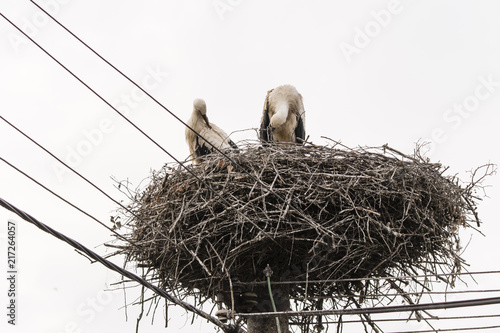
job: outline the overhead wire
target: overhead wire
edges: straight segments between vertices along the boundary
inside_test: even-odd
[[[100,98],[109,106],[112,108],[121,116],[144,135],[154,143],[161,149],[177,162],[181,165],[184,165],[180,162],[167,151],[132,122],[117,110],[108,102],[103,98],[89,86],[68,69],[43,48],[27,35],[20,29],[3,15],[0,12],[0,15],[15,27],[48,55],[61,66],[65,69],[79,81]],[[95,53],[102,59],[130,81],[134,84],[145,93],[152,99],[161,106],[174,116],[177,120],[181,121],[185,126],[189,128],[190,127],[186,124],[179,118],[160,103],[158,101],[129,78],[97,53],[93,51]],[[35,2],[31,0],[31,2],[37,6],[59,24],[90,49],[92,49],[62,25],[39,6]],[[496,303],[491,304],[498,304],[498,298],[493,298],[491,299],[485,299],[482,301],[491,300],[489,301],[495,300]],[[227,155],[215,147],[214,148],[229,159],[231,160]],[[464,305],[464,306],[487,305],[485,304],[476,304],[474,305]],[[198,178],[195,174],[191,172],[194,177]],[[411,310],[412,311],[416,311],[419,309]],[[184,167],[189,171],[189,168]],[[481,301],[479,300],[471,300],[474,301]],[[410,311],[409,309],[404,311]],[[62,238],[55,236],[60,239]],[[40,229],[44,230],[43,228]],[[131,279],[135,280],[134,278]]]
[[[11,204],[0,197],[0,206],[16,214],[24,220],[31,223],[45,232],[50,234],[73,247],[86,255],[90,258],[100,263],[104,266],[134,281],[135,281],[175,304],[206,319],[212,323],[226,331],[234,331],[234,327],[223,323],[218,319],[186,302],[177,298],[133,273],[124,269],[110,261],[102,257],[93,251],[89,249],[80,243],[68,237],[38,220],[32,216]]]
[[[433,329],[427,330],[420,330],[402,331],[398,330],[397,332],[387,332],[390,333],[426,333],[447,332],[460,332],[473,331],[489,329],[495,329],[500,328],[500,325],[493,325],[488,326],[479,326],[471,327],[449,328],[441,328],[437,330]]]
[[[201,181],[197,175],[188,168],[180,161],[140,128],[103,97],[95,90],[63,64],[49,52],[39,44],[32,38],[14,23],[1,13],[0,12],[0,16],[3,18],[33,43],[41,50],[71,75],[78,81],[82,84],[107,105],[111,108],[120,116],[149,140],[176,162],[183,167],[197,179]]]
[[[387,314],[376,314],[371,317],[372,322],[377,324],[383,328],[383,332],[389,332],[394,325],[403,329],[403,326],[408,331],[398,330],[398,333],[402,333],[406,332],[410,333],[421,332],[415,330],[425,321],[433,329],[425,332],[441,332],[446,323],[453,323],[456,327],[463,326],[459,329],[455,328],[452,330],[461,331],[483,329],[488,329],[492,327],[489,325],[498,323],[498,318],[500,318],[500,314],[495,313],[495,308],[485,314],[475,315],[461,315],[437,316],[424,310],[428,317],[411,316],[405,318],[392,316],[387,316]],[[317,321],[305,319],[299,316],[294,320],[290,320],[290,325],[301,327],[308,327],[312,325],[342,325],[343,329],[349,331],[349,327],[359,324],[366,323],[366,319],[364,319],[358,314],[352,314],[343,313],[335,315],[336,319],[329,315],[319,315]],[[465,321],[473,326],[464,327],[461,322]],[[439,327],[433,327],[429,322],[439,323]],[[405,325],[398,325],[398,323],[404,323]]]
[[[500,314],[491,314],[487,315],[482,315],[460,316],[450,316],[428,317],[424,319],[431,321],[440,321],[440,322],[448,320],[461,320],[482,319],[499,318]],[[416,321],[420,321],[423,319],[416,318],[410,317],[412,318],[375,318],[372,320],[378,323],[391,322],[403,322]],[[357,319],[349,320],[342,319],[341,321],[336,321],[332,320],[322,321],[323,324],[340,324],[338,323],[347,324],[352,324],[361,323],[362,321],[361,319]],[[298,326],[305,325],[304,323],[292,322],[291,325]]]
[[[370,318],[374,323],[381,324],[387,324],[401,322],[422,322],[422,319],[429,324],[429,321],[434,321],[439,322],[440,325],[451,321],[457,326],[461,325],[456,320],[469,320],[474,319],[474,327],[467,327],[467,329],[480,329],[481,327],[490,328],[490,326],[483,326],[489,324],[493,321],[487,319],[495,319],[500,317],[500,314],[494,312],[496,308],[497,312],[499,307],[494,307],[494,308],[481,315],[443,316],[434,316],[433,314],[426,311],[421,311],[427,313],[428,317],[412,316],[411,315],[407,318],[391,317],[384,313],[376,314]],[[335,325],[358,324],[366,322],[359,313],[350,314],[341,310],[340,313],[332,315],[339,318],[335,320],[332,320],[331,314],[321,315],[319,317],[325,316],[326,320],[324,319],[318,322],[317,324],[328,325],[330,324]],[[494,289],[495,290],[462,290],[450,292],[437,292],[434,294],[444,294],[446,298],[448,293],[484,293],[488,292],[494,295],[499,291]],[[299,321],[291,321],[290,325],[301,326],[306,326],[313,325],[316,323],[309,320]],[[359,318],[345,320],[346,316],[360,317]],[[409,332],[413,333],[416,331],[413,330],[409,331],[398,331],[398,333]],[[440,332],[440,329],[431,330],[428,332]],[[381,294],[377,296],[385,297],[390,295]],[[384,332],[388,332],[389,328],[384,328]],[[389,304],[393,302],[393,300],[389,300]],[[492,305],[498,304],[495,301]],[[306,317],[311,317],[313,316],[306,315]],[[435,301],[431,299],[434,305]],[[452,305],[448,311],[451,311]],[[435,293],[429,292],[430,295]],[[414,312],[409,310],[406,312]],[[376,317],[381,315],[384,317]],[[477,272],[481,274],[484,272]],[[372,295],[375,297],[378,295]],[[464,301],[468,301],[466,298]],[[489,312],[491,314],[485,314]],[[422,312],[417,310],[415,311]]]
[[[64,241],[78,249],[92,258],[100,262],[107,267],[111,269],[119,272],[123,275],[146,286],[174,303],[180,305],[184,308],[193,312],[210,321],[220,327],[224,328],[225,331],[229,330],[234,331],[234,328],[230,328],[226,325],[221,323],[218,319],[209,315],[189,304],[175,298],[153,285],[132,273],[128,272],[98,256],[97,254],[85,248],[80,244],[68,238],[36,220],[25,213],[17,209],[0,198],[0,205],[14,212],[23,218],[33,223],[43,230]],[[212,192],[216,193],[211,186],[197,176],[193,171],[188,168],[131,121],[120,112],[104,98],[68,68],[65,66],[44,48],[29,36],[21,29],[4,15],[0,12],[0,16],[8,22],[46,54],[88,89],[109,106],[123,118],[158,147],[201,182],[206,184]],[[31,179],[36,182],[33,178],[23,173]],[[12,165],[3,159],[2,160],[12,166]],[[224,200],[221,194],[217,194]],[[118,234],[121,239],[123,239],[121,235]]]
[[[112,263],[107,261],[92,251],[88,250],[80,244],[68,238],[49,227],[41,223],[25,213],[17,209],[0,198],[0,205],[12,211],[36,225],[41,229],[66,242],[86,254],[91,258],[97,260],[110,269],[114,270],[131,279],[138,282],[166,298],[175,304],[180,305],[184,308],[197,314],[227,331],[236,332],[245,332],[242,329],[229,326],[220,322],[217,318],[213,317],[190,304],[177,299],[163,291],[157,287],[142,279],[134,274],[124,270]],[[29,36],[21,29],[4,15],[0,12],[0,16],[8,22],[46,54],[100,99],[117,113],[125,120],[186,170],[194,177],[206,185],[212,192],[216,193],[214,189],[208,184],[202,180],[192,171],[160,145],[146,133],[120,112],[104,98],[68,68],[65,66],[44,48]],[[26,174],[23,173],[38,184],[41,184]],[[123,239],[122,236],[113,231],[119,238]],[[216,194],[226,201],[221,194]],[[3,159],[2,160],[12,166],[12,165]],[[111,229],[106,226],[107,229]]]
[[[344,282],[362,281],[389,280],[402,280],[411,279],[426,278],[458,276],[471,275],[494,274],[500,274],[500,271],[494,270],[488,271],[466,272],[445,273],[441,274],[414,275],[398,276],[367,277],[363,278],[328,279],[303,281],[301,280],[277,281],[272,281],[271,284],[274,285],[301,284],[333,283]],[[246,282],[239,282],[234,283],[239,286],[247,286],[264,285],[267,283],[264,281]]]
[[[85,215],[98,223],[105,228],[110,231],[116,236],[121,239],[135,246],[135,244],[121,235],[101,221],[92,215],[82,209],[61,196],[50,189],[26,173],[9,162],[0,156],[0,160],[24,176],[44,189],[64,202]]]
[[[433,303],[415,304],[400,305],[390,306],[343,309],[319,310],[295,311],[274,312],[252,313],[238,313],[238,315],[245,318],[256,317],[268,317],[285,316],[289,317],[300,316],[336,315],[351,315],[374,314],[400,312],[409,312],[431,310],[479,306],[494,305],[500,304],[500,297],[493,297],[487,298],[465,300],[438,302]]]
[[[86,43],[74,33],[64,25],[55,18],[42,7],[32,0],[29,1],[38,8],[56,23],[87,48],[102,60],[125,78],[137,88],[152,100],[158,105],[166,111],[178,121],[202,139],[210,144],[217,152],[221,154],[225,157],[232,162],[236,164],[231,158],[220,149],[216,146],[206,139],[199,133],[191,127],[173,112],[160,102],[122,71],[115,66],[105,58],[93,48]]]
[[[218,193],[214,190],[212,186],[204,180],[199,178],[192,170],[183,163],[176,158],[141,129],[129,119],[97,92],[93,89],[68,68],[65,66],[58,60],[49,52],[39,44],[35,41],[20,28],[16,24],[11,21],[4,15],[1,12],[0,15],[2,17],[20,32],[32,42],[46,54],[70,74],[110,107],[124,119],[159,148],[169,156],[182,167],[201,183],[205,185],[208,189],[228,205],[229,208],[233,206],[223,197],[222,193]],[[241,213],[241,216],[251,223],[255,227],[260,230],[262,229],[245,215]],[[274,242],[276,241],[266,234],[266,237],[271,238],[269,239]]]
[[[196,179],[205,185],[208,189],[219,197],[228,204],[228,201],[223,197],[221,193],[217,193],[212,187],[211,185],[204,180],[200,179],[193,171],[164,148],[128,118],[124,115],[96,91],[93,89],[68,68],[58,60],[49,52],[34,40],[26,33],[14,23],[1,13],[0,12],[0,16],[4,18],[8,22],[46,54],[82,84],[93,93],[106,104],[110,107],[125,120],[143,135],[153,143],[170,157],[188,172]],[[257,225],[246,216],[242,215],[245,218],[256,227],[260,229]]]
[[[405,292],[405,295],[410,296],[434,296],[443,295],[445,296],[467,294],[500,294],[500,289],[487,289],[485,290],[460,290],[438,291],[421,291]],[[367,300],[377,300],[381,297],[388,298],[402,296],[398,293],[386,293],[380,292],[378,293],[371,293],[368,295],[354,295],[357,296],[362,297]],[[321,300],[330,300],[334,299],[339,296],[349,296],[347,295],[338,295],[334,297],[332,296],[309,296],[308,299]],[[291,297],[290,300],[299,301],[305,300],[303,297]]]
[[[220,149],[207,140],[199,133],[192,128],[155,98],[139,85],[107,60],[91,47],[65,26],[56,19],[53,16],[32,0],[30,0],[33,4],[43,12],[57,24],[61,27],[86,47],[97,56],[123,76],[142,92],[175,118],[177,120],[198,136],[207,142],[219,153],[226,158],[232,163],[237,166],[240,166],[242,171],[243,171],[272,194],[281,201],[295,210],[305,218],[312,225],[320,229],[324,229],[320,225],[309,216],[304,213],[303,210],[295,206],[292,202],[288,202],[285,198],[274,191],[270,185],[265,183],[260,179],[256,177],[232,159]],[[201,181],[192,171],[186,168],[196,178]],[[175,161],[177,162],[185,168],[183,164],[176,160]],[[215,192],[209,185],[208,188]],[[108,102],[107,104],[111,106]]]
[[[109,199],[131,214],[138,218],[136,214],[127,207],[117,200],[111,196],[80,173],[63,161],[39,143],[24,132],[20,128],[16,126],[0,115],[0,119],[2,120],[18,132],[56,160],[74,173]],[[130,240],[129,243],[133,244]]]

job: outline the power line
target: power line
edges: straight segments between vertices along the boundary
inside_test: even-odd
[[[183,167],[197,179],[201,181],[194,173],[157,142],[146,133],[123,114],[103,97],[80,78],[68,68],[58,60],[49,52],[40,45],[14,23],[1,13],[0,12],[0,16],[4,18],[8,22],[33,43],[47,55],[76,79],[106,104],[110,107],[119,115],[143,135],[159,148],[171,158]]]
[[[420,322],[424,320],[428,323],[433,330],[428,330],[416,331],[415,328],[408,331],[399,331],[396,333],[437,332],[446,331],[446,329],[435,329],[429,322],[443,323],[452,321],[457,326],[461,325],[459,321],[465,321],[474,325],[472,326],[450,329],[448,331],[460,331],[484,329],[489,329],[497,327],[487,326],[493,323],[498,323],[496,319],[500,317],[500,314],[493,312],[489,314],[469,315],[434,316],[428,313],[429,317],[415,317],[411,316],[407,318],[393,317],[383,316],[385,317],[370,316],[371,321],[380,325],[385,324],[395,324],[399,323]],[[307,327],[311,325],[343,325],[345,330],[349,330],[345,326],[367,323],[359,314],[339,314],[335,320],[328,315],[320,316],[323,319],[314,321],[303,319],[299,319],[290,321],[290,325],[299,327],[303,326]],[[351,317],[358,317],[360,318],[345,319]],[[495,319],[495,321],[488,321],[488,319]],[[402,328],[404,326],[397,325]]]
[[[138,218],[130,209],[112,197],[92,182],[74,169],[67,164],[48,150],[17,127],[0,115],[0,119],[1,119],[6,123],[25,137],[60,163],[77,175],[109,199],[133,215]]]
[[[447,296],[453,294],[489,294],[500,293],[500,289],[488,289],[484,290],[457,290],[435,291],[411,291],[405,292],[405,295],[410,296],[415,296],[428,295],[430,296],[443,295]],[[401,296],[401,294],[397,293],[371,293],[368,295],[363,295],[362,297],[368,300],[377,300],[381,297],[387,298]],[[308,299],[321,300],[331,300],[336,298],[338,296],[312,296],[308,295]],[[302,297],[292,297],[289,299],[300,301],[305,299]],[[347,294],[339,295],[340,296],[348,296]],[[357,296],[362,296],[360,295],[354,295]]]
[[[230,157],[217,147],[207,140],[200,134],[191,127],[180,118],[174,113],[161,103],[138,84],[115,66],[105,58],[99,54],[96,50],[91,47],[65,26],[56,19],[49,13],[35,2],[31,0],[30,1],[56,23],[76,39],[107,64],[115,70],[125,78],[136,87],[139,89],[157,104],[166,111],[178,121],[192,131],[198,136],[211,145],[217,152],[221,154],[233,163],[236,164]]]
[[[301,311],[271,312],[255,313],[239,313],[238,315],[245,318],[256,317],[271,317],[284,316],[288,317],[301,316],[336,315],[357,315],[374,314],[400,312],[409,312],[430,310],[455,308],[480,306],[500,304],[500,297],[493,297],[491,298],[487,298],[467,300],[454,301],[419,304],[413,304],[390,306],[378,307],[358,308],[338,310],[339,309],[325,310]]]
[[[273,285],[301,284],[308,284],[331,283],[346,282],[361,281],[384,280],[401,280],[423,278],[444,277],[470,275],[495,274],[500,274],[500,271],[479,271],[477,272],[458,272],[454,273],[432,274],[423,275],[391,276],[373,277],[357,278],[335,279],[312,280],[304,281],[306,280],[297,281],[299,280],[285,281],[276,281],[270,283]],[[242,286],[247,286],[264,285],[267,283],[264,281],[257,281],[253,282],[235,282],[235,285]]]
[[[94,90],[75,74],[70,70],[66,67],[46,50],[42,46],[37,43],[17,26],[2,14],[0,12],[0,16],[4,18],[8,22],[12,25],[26,37],[63,68],[98,97],[129,123],[158,147],[178,163],[182,167],[187,171],[195,178],[203,184],[212,192],[216,194],[216,196],[221,198],[221,200],[228,204],[228,208],[233,206],[223,197],[221,193],[217,193],[212,187],[211,185],[204,180],[200,179],[193,171],[177,159],[148,135],[130,120],[121,113],[113,106]],[[247,215],[241,214],[241,216],[247,220],[258,229],[261,230],[261,228],[254,223]],[[276,242],[270,236],[266,234],[266,235],[271,241]]]
[[[177,162],[182,165],[182,163],[180,162],[171,155],[155,141],[151,138],[132,122],[118,111],[86,84],[70,71],[63,65],[42,48],[35,42],[25,34],[26,38],[27,37],[40,48],[52,58],[60,65],[76,78],[90,90],[100,98],[107,104],[110,106],[120,115],[133,126],[154,143],[161,149]],[[5,16],[0,14],[4,18],[10,23],[12,24]],[[148,94],[148,96],[158,103],[153,97]],[[14,25],[19,31],[24,34],[18,27]],[[37,7],[41,8],[37,4],[32,1]],[[194,177],[199,178],[195,174],[191,172],[194,176]],[[228,156],[221,152],[226,157],[231,160]],[[170,114],[177,118],[173,113]],[[476,304],[479,305],[486,305],[484,304]],[[464,305],[467,306],[474,306],[472,305]],[[117,69],[114,66],[112,67]],[[188,171],[190,170],[186,168]],[[188,127],[190,126],[185,125]],[[414,311],[416,310],[411,310]]]
[[[71,35],[96,55],[119,73],[165,110],[185,126],[207,142],[219,153],[222,155],[235,165],[240,166],[241,170],[251,177],[255,181],[266,188],[271,193],[281,201],[291,207],[304,217],[313,226],[328,232],[328,230],[326,230],[309,216],[304,213],[303,210],[291,203],[287,202],[287,200],[272,189],[270,185],[266,184],[260,179],[256,177],[242,167],[221,150],[217,147],[207,140],[161,103],[139,85],[107,60],[70,30],[57,20],[34,1],[30,0],[31,2]],[[174,158],[174,160],[180,164],[196,178],[203,183],[207,183],[198,178],[192,171],[188,169],[181,163]],[[208,187],[214,192],[212,188],[209,185]],[[132,122],[128,121],[134,126]],[[106,103],[111,106],[107,101]],[[115,109],[116,112],[120,113]]]
[[[24,220],[33,224],[40,229],[63,241],[78,250],[85,254],[89,257],[99,262],[106,267],[128,278],[137,282],[173,303],[206,319],[217,326],[221,328],[226,332],[234,332],[235,327],[223,323],[218,319],[186,302],[183,301],[169,294],[165,291],[143,279],[135,274],[126,270],[115,264],[105,259],[93,251],[84,246],[78,242],[68,237],[36,219],[27,213],[15,207],[5,200],[0,197],[0,206],[16,214]]]
[[[235,329],[234,327],[224,324],[217,319],[186,302],[181,301],[136,275],[103,258],[78,242],[60,233],[39,221],[30,215],[15,207],[0,197],[0,206],[1,206],[15,213],[20,217],[28,222],[32,223],[40,229],[65,242],[108,268],[121,274],[126,277],[139,283],[175,304],[180,306],[187,310],[197,314],[213,323],[227,332]],[[370,314],[400,312],[409,312],[427,310],[443,309],[500,304],[500,297],[480,299],[434,303],[395,306],[364,308],[337,310],[297,311],[261,313],[237,314],[241,317],[248,318],[248,317],[303,316],[334,315],[349,315]],[[500,326],[490,326],[482,328],[496,328]],[[12,166],[12,165],[0,157],[1,160]],[[449,331],[457,331],[460,329],[452,329]],[[422,333],[434,331],[418,331]]]
[[[457,290],[435,291],[422,291],[406,292],[405,294],[409,296],[430,295],[445,295],[458,294],[465,294],[496,293],[500,293],[500,289],[487,289],[483,290]],[[373,294],[365,296],[368,299],[380,297],[382,296],[386,297],[401,296],[397,293],[389,293],[387,294]]]
[[[492,314],[488,315],[481,315],[463,316],[431,317],[426,317],[425,320],[428,321],[439,321],[441,322],[447,320],[462,320],[481,319],[485,319],[496,318],[500,317],[500,314]],[[420,321],[423,319],[415,318],[372,318],[373,321],[378,323],[389,322],[401,322],[416,321]],[[338,323],[347,324],[352,324],[361,323],[364,321],[360,319],[352,320],[346,320],[342,319],[337,321],[322,321],[322,324],[340,324]],[[307,325],[307,323],[293,322],[289,325],[300,326]]]
[[[134,243],[124,237],[92,215],[70,202],[47,187],[39,182],[35,179],[12,164],[0,156],[0,160],[7,164],[12,168],[26,177],[44,189],[64,202],[80,212],[89,217],[101,225],[121,239],[133,245],[135,245]]]
[[[478,330],[493,329],[500,328],[500,325],[497,325],[493,326],[488,326],[468,327],[456,328],[452,328],[444,329],[446,328],[435,330],[436,329],[426,330],[422,330],[414,331],[416,330],[409,331],[405,331],[389,332],[392,333],[425,333],[446,332],[460,332]]]

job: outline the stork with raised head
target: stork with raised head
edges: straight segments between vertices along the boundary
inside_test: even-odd
[[[214,146],[219,149],[232,148],[238,149],[236,145],[228,136],[225,132],[216,125],[209,122],[206,113],[206,104],[204,100],[199,98],[194,100],[193,105],[193,111],[191,116],[187,123],[190,128],[186,127],[185,134],[186,140],[188,144],[191,156],[196,159],[195,160],[196,165],[200,163],[199,157],[209,154],[215,150]]]
[[[305,112],[302,97],[294,86],[290,85],[283,85],[268,91],[265,101],[263,113],[261,120],[260,133],[260,139],[262,143],[273,142],[281,142],[302,143],[305,139]]]

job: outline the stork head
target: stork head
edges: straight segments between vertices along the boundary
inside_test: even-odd
[[[193,101],[193,106],[195,111],[197,111],[202,115],[206,115],[206,104],[204,100],[200,98],[198,98]]]
[[[198,113],[201,116],[208,127],[211,128],[209,121],[206,115],[206,104],[204,100],[199,98],[198,98],[194,100],[193,104],[194,112]]]

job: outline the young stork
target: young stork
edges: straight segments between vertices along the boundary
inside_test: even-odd
[[[305,112],[303,104],[302,97],[293,85],[283,85],[268,91],[265,101],[263,113],[261,120],[260,133],[260,139],[264,144],[268,142],[284,142],[301,143],[305,138]]]
[[[209,154],[215,150],[214,146],[219,149],[231,148],[237,148],[236,144],[232,141],[224,131],[214,124],[209,122],[206,113],[206,104],[204,100],[199,98],[194,100],[193,105],[193,112],[187,124],[191,129],[186,127],[185,134],[186,140],[188,144],[191,156],[195,159],[195,165],[200,163],[199,157]]]

